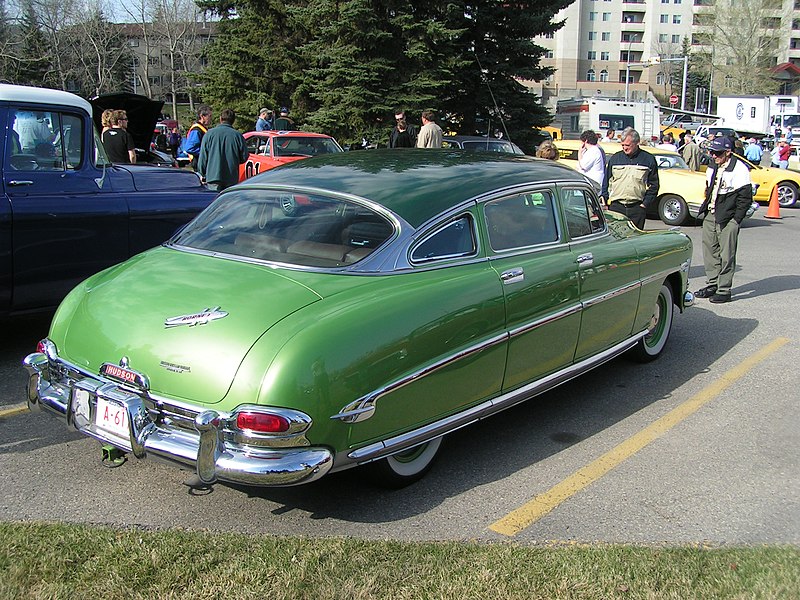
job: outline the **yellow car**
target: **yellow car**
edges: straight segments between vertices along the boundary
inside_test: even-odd
[[[770,200],[773,189],[777,189],[778,201],[781,208],[793,207],[798,201],[800,186],[800,173],[792,170],[760,166],[740,157],[751,169],[751,179],[754,186],[758,186],[754,194],[754,201],[761,203],[768,204]]]
[[[656,204],[652,207],[650,216],[657,216],[666,224],[675,226],[683,224],[690,218],[696,218],[705,196],[705,174],[691,170],[680,155],[676,152],[642,145],[642,150],[653,153],[659,165],[659,191]],[[562,140],[556,143],[560,154],[559,161],[578,170],[578,151],[581,145],[580,140]],[[610,142],[599,144],[605,153],[607,158],[621,150],[621,144]]]

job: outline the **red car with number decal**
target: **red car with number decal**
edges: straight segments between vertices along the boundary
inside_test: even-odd
[[[244,134],[249,154],[248,160],[240,168],[240,181],[281,165],[314,156],[343,152],[336,140],[328,135],[298,131],[267,131],[257,132],[253,131]]]

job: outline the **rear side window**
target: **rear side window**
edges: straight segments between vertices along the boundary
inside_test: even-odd
[[[412,262],[421,262],[430,260],[468,256],[475,253],[477,249],[472,221],[470,215],[463,215],[438,230],[426,238],[413,249],[411,257]]]
[[[547,190],[508,197],[486,203],[484,210],[490,244],[493,250],[500,251],[554,242],[558,240],[558,234],[554,211],[553,194]]]
[[[61,171],[78,168],[83,160],[84,144],[84,120],[78,115],[53,111],[43,111],[18,108],[10,111],[12,125],[7,153],[7,162],[13,170],[26,171]]]

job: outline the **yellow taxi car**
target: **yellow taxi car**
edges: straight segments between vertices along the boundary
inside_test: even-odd
[[[660,218],[666,224],[675,226],[683,224],[690,218],[696,218],[705,196],[705,174],[691,170],[681,156],[676,152],[643,145],[642,150],[652,153],[658,162],[660,186],[657,201],[648,216]],[[559,161],[578,170],[578,152],[582,143],[578,140],[562,140],[556,143],[559,150]],[[614,142],[598,144],[608,157],[621,150],[621,144]]]

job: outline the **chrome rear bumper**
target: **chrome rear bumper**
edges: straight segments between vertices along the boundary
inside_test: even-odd
[[[195,415],[193,430],[157,423],[140,394],[101,378],[86,376],[76,380],[57,381],[50,377],[51,362],[45,354],[37,352],[27,356],[22,362],[29,374],[27,397],[29,408],[35,411],[44,409],[57,415],[83,434],[131,453],[137,458],[152,457],[194,469],[203,483],[220,481],[257,486],[289,486],[311,482],[327,474],[333,463],[333,455],[328,448],[307,446],[272,448],[235,443],[226,440],[224,414],[209,410]],[[95,416],[98,397],[124,408],[128,424],[127,433],[124,437],[97,426]]]

